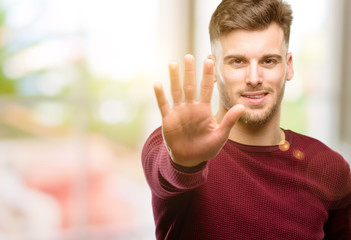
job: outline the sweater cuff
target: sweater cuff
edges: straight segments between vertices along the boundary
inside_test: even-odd
[[[171,160],[171,163],[174,168],[179,171],[185,173],[195,173],[202,170],[206,167],[207,163],[207,161],[201,163],[195,166],[191,167],[186,167],[178,164]]]
[[[176,191],[182,191],[191,190],[200,186],[206,181],[208,173],[208,169],[207,162],[202,163],[194,167],[187,167],[181,166],[173,162],[170,157],[166,150],[167,157],[161,157],[159,164],[159,171],[162,178]]]

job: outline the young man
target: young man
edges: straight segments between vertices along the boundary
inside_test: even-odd
[[[154,88],[158,104],[162,117],[162,127],[153,132],[145,144],[142,154],[142,162],[146,178],[151,188],[157,239],[213,239],[217,240],[240,239],[305,239],[351,239],[351,177],[349,165],[341,156],[317,140],[280,128],[281,101],[284,93],[285,83],[293,78],[292,54],[288,52],[290,26],[292,21],[292,12],[290,6],[280,0],[223,0],[213,14],[210,24],[210,36],[213,55],[204,64],[203,76],[200,88],[200,98],[196,100],[194,58],[187,54],[184,59],[185,68],[183,88],[181,87],[177,63],[170,63],[171,92],[174,105],[171,110],[160,84],[155,84]],[[216,117],[212,115],[210,104],[214,81],[217,82],[220,93],[220,106]]]

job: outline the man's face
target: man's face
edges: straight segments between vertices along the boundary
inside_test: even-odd
[[[226,35],[222,36],[217,43],[215,56],[216,60],[217,81],[221,99],[223,106],[228,109],[237,104],[242,104],[247,108],[240,120],[241,122],[252,125],[258,125],[267,123],[275,114],[279,114],[281,102],[284,94],[285,82],[293,77],[292,55],[287,53],[287,48],[284,37],[283,31],[277,24],[272,23],[267,29],[260,31],[235,30]]]

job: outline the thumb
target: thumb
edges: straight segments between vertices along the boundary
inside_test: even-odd
[[[235,105],[235,106],[228,110],[219,126],[220,130],[228,134],[241,115],[244,113],[245,109],[245,108],[243,105],[239,104]]]

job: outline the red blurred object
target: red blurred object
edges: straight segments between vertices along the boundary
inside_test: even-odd
[[[113,168],[109,162],[111,155],[100,151],[106,151],[106,147],[100,146],[103,142],[97,141],[89,142],[87,157],[87,161],[83,163],[74,159],[67,159],[67,154],[55,159],[35,161],[25,167],[23,173],[25,182],[29,187],[34,188],[54,197],[58,202],[61,208],[62,219],[61,223],[62,229],[73,229],[81,221],[88,226],[96,227],[113,226],[120,230],[128,228],[133,223],[133,206],[120,196],[118,190],[114,188],[115,182]],[[97,156],[102,158],[98,161],[96,160]]]

